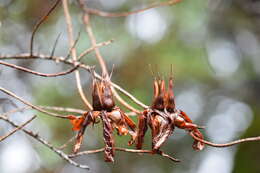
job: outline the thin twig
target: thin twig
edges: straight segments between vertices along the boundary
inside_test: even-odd
[[[74,41],[72,46],[71,46],[69,51],[65,59],[68,59],[72,53],[72,51],[76,46],[77,42],[78,43],[80,36],[81,32],[79,32],[77,36],[75,41]]]
[[[163,152],[154,153],[153,151],[149,150],[143,150],[129,149],[125,148],[115,147],[115,150],[118,151],[133,153],[138,153],[153,154],[157,154],[167,158],[175,162],[180,162],[180,160],[173,157],[167,154],[166,154]],[[72,158],[84,155],[97,153],[105,151],[104,150],[104,148],[100,148],[102,149],[91,150],[80,152],[76,154],[72,154],[68,156],[71,158]]]
[[[196,140],[206,144],[213,147],[228,147],[238,144],[246,142],[256,141],[260,141],[260,136],[256,137],[252,137],[241,139],[227,143],[222,144],[218,144],[204,140],[199,138],[192,133],[189,134]]]
[[[67,0],[62,0],[63,6],[63,8],[65,16],[67,27],[68,32],[69,42],[71,48],[72,58],[75,61],[77,61],[77,53],[75,47],[73,47],[73,32],[71,18],[69,11],[68,4]],[[88,109],[92,110],[92,106],[87,99],[83,91],[80,79],[80,75],[78,70],[76,70],[75,73],[76,80],[78,91],[80,95],[81,98],[85,104],[88,108]]]
[[[4,116],[9,116],[9,115],[17,112],[21,112],[31,107],[24,106],[26,107],[17,108],[9,111],[2,114]]]
[[[0,142],[4,140],[13,134],[21,129],[28,124],[34,119],[36,118],[35,114],[34,116],[19,126],[17,127],[9,133],[7,135],[0,137]]]
[[[86,55],[90,53],[96,49],[94,48],[97,48],[108,45],[113,42],[113,39],[110,40],[105,42],[102,42],[95,45],[97,46],[93,46],[89,48],[80,54],[77,59],[79,61]]]
[[[6,94],[20,101],[26,105],[34,109],[39,111],[40,112],[53,116],[59,118],[63,118],[67,119],[67,116],[63,115],[61,115],[47,111],[39,107],[34,105],[31,103],[27,101],[26,101],[20,97],[10,91],[7,90],[1,87],[0,86],[0,90]]]
[[[66,148],[68,144],[72,143],[74,140],[75,138],[76,140],[76,136],[73,136],[73,137],[69,139],[69,140],[59,147],[57,148],[61,150],[62,150]]]
[[[57,149],[44,139],[37,134],[25,129],[22,129],[23,131],[24,132],[38,141],[44,145],[57,154],[63,159],[70,163],[70,164],[83,169],[88,169],[89,171],[89,167],[86,165],[82,165],[77,163],[69,158],[67,154],[66,154],[60,150]],[[7,118],[8,117],[2,116],[0,114],[0,119],[1,119],[7,122],[13,126],[17,128],[18,127],[20,127],[12,121]]]
[[[57,6],[61,0],[57,0],[49,10],[38,22],[34,27],[33,30],[31,37],[30,44],[30,55],[34,54],[33,53],[33,45],[34,37],[36,32],[40,26],[49,16],[52,11],[54,11],[54,10]]]
[[[38,107],[49,110],[57,111],[62,112],[66,112],[79,114],[83,114],[87,111],[80,109],[70,108],[64,107],[50,106],[38,106]]]
[[[155,8],[166,6],[170,6],[178,3],[182,1],[180,0],[169,0],[169,1],[157,3],[154,3],[150,5],[149,6],[142,9],[140,9],[128,12],[124,12],[114,13],[101,11],[96,9],[86,8],[87,13],[96,15],[104,17],[124,17],[135,14],[144,12],[145,11],[150,9]]]
[[[56,47],[57,47],[58,41],[61,35],[61,34],[60,32],[56,39],[54,43],[53,49],[52,49],[50,57],[51,56],[52,57],[54,55]]]
[[[50,74],[42,73],[35,71],[29,69],[24,67],[18,66],[14,64],[12,64],[2,61],[0,61],[0,64],[13,68],[18,69],[16,70],[21,70],[21,71],[33,74],[38,76],[47,77],[54,77],[66,75],[76,70],[77,68],[78,70],[79,64],[68,70],[63,72],[56,73]]]
[[[102,74],[109,76],[108,73],[107,69],[106,64],[100,52],[98,47],[96,47],[97,43],[91,26],[90,17],[87,12],[87,8],[82,0],[79,0],[79,3],[82,9],[85,13],[83,16],[83,21],[85,25],[86,32],[87,32],[90,39],[92,46],[92,47],[96,48],[94,49],[97,60],[98,60],[102,70]],[[139,114],[141,113],[141,112],[133,107],[121,98],[119,94],[116,91],[113,86],[111,88],[114,95],[117,100],[123,105],[130,110],[135,112]]]

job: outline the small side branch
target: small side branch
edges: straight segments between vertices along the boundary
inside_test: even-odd
[[[38,76],[47,77],[54,77],[66,75],[76,70],[77,68],[78,70],[79,65],[77,65],[74,67],[66,71],[57,73],[50,74],[42,73],[31,70],[30,69],[19,66],[12,64],[2,61],[0,61],[0,64],[10,67],[15,69],[20,70],[24,72],[30,73]]]
[[[238,144],[246,142],[259,141],[260,141],[260,136],[256,137],[253,137],[241,139],[230,142],[229,143],[219,144],[207,141],[199,138],[192,133],[189,134],[194,138],[194,139],[206,144],[207,145],[214,147],[228,147]]]
[[[6,135],[1,137],[0,138],[0,142],[4,140],[18,131],[24,127],[28,124],[37,117],[35,116],[33,116],[33,117],[29,119],[29,120],[17,127],[12,131]]]
[[[57,6],[61,0],[57,0],[50,9],[38,22],[34,27],[31,37],[30,44],[30,55],[34,54],[33,53],[33,45],[34,37],[36,32],[39,28],[42,23],[48,18],[52,11],[54,11],[54,10]]]
[[[0,86],[0,91],[1,91],[10,96],[20,101],[26,105],[40,112],[50,115],[54,117],[60,118],[64,118],[67,119],[67,116],[65,116],[54,113],[47,111],[39,107],[34,105],[31,103],[27,101],[26,101],[20,97],[10,91],[7,90],[1,87]]]
[[[113,40],[109,40],[104,42],[99,43],[94,46],[91,47],[87,49],[78,56],[77,60],[79,61],[86,55],[90,53],[96,49],[97,48],[102,47],[108,45],[113,42]]]
[[[135,14],[144,12],[145,11],[149,10],[153,8],[156,8],[165,6],[169,6],[174,5],[182,1],[180,0],[170,0],[168,1],[159,3],[155,3],[148,6],[142,9],[134,10],[136,11],[125,12],[113,13],[101,11],[96,9],[86,8],[87,13],[92,14],[103,17],[124,17]]]
[[[60,150],[57,149],[44,139],[39,136],[38,134],[34,133],[31,131],[24,129],[22,129],[25,133],[41,143],[57,154],[63,159],[70,163],[70,164],[80,168],[89,170],[89,167],[86,165],[82,165],[77,163],[69,158],[69,156]],[[19,126],[12,121],[8,119],[8,118],[4,116],[0,116],[0,120],[1,119],[5,121],[15,127],[18,128]]]

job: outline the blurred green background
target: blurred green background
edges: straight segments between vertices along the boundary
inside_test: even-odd
[[[260,135],[260,104],[259,100],[260,78],[260,44],[259,40],[260,14],[260,2],[255,0],[220,0],[196,1],[186,0],[174,6],[152,9],[139,14],[126,17],[110,18],[91,16],[91,20],[94,32],[98,42],[114,39],[113,43],[100,49],[110,71],[115,64],[112,80],[128,91],[147,105],[151,104],[152,94],[152,83],[153,77],[149,68],[149,64],[166,79],[169,77],[171,63],[173,65],[174,83],[177,107],[185,111],[196,123],[207,127],[203,132],[206,139],[216,142],[222,143],[240,138]],[[143,155],[128,153],[116,152],[115,163],[104,163],[103,158],[103,153],[79,157],[76,161],[90,165],[90,172],[120,172],[131,173],[135,172],[152,173],[162,172],[177,173],[204,173],[208,172],[215,173],[260,173],[260,151],[259,142],[244,143],[230,148],[217,148],[207,147],[201,152],[192,151],[192,139],[185,131],[176,129],[174,133],[162,147],[164,151],[183,161],[177,164],[159,156]],[[42,78],[23,73],[1,66],[0,85],[7,88],[26,99],[38,105],[69,107],[86,109],[78,94],[73,74],[56,78]],[[86,172],[68,164],[48,149],[22,133],[17,133],[0,144],[0,173],[55,173]],[[0,0],[0,54],[14,54],[28,52],[30,36],[34,25],[49,8],[54,1],[48,0]],[[62,9],[60,4],[46,22],[42,25],[35,38],[35,52],[50,54],[57,36],[61,35],[54,55],[66,56],[69,50],[66,26]],[[37,113],[40,117],[29,127],[58,147],[71,138],[74,134],[68,121],[53,118]],[[112,12],[129,11],[142,8],[156,1],[154,0],[141,0],[137,1],[123,0],[87,0],[88,7],[99,9]],[[80,33],[79,41],[76,46],[78,54],[90,47],[90,43],[81,20],[82,14],[76,2],[70,0],[70,9],[72,14],[75,37]],[[63,64],[38,60],[16,60],[11,62],[43,72],[50,73],[60,71],[66,68]],[[82,150],[93,149],[103,146],[101,123],[86,130],[85,139]],[[87,72],[80,70],[85,94],[90,98],[91,84],[90,76]],[[93,53],[84,57],[83,62],[89,65],[96,65],[96,70],[101,71]],[[127,146],[128,137],[116,137],[116,146]],[[32,115],[29,111],[10,116],[14,121],[21,121],[21,117]],[[1,134],[5,134],[11,128],[1,121],[0,128]],[[150,149],[150,130],[145,137],[145,147]],[[1,109],[2,113],[14,108],[6,102]],[[69,153],[72,149],[71,145],[65,150]],[[141,109],[129,100],[134,107]],[[0,98],[7,98],[1,93]],[[13,100],[18,106],[23,105]]]

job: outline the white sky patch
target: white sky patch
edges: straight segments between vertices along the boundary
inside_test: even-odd
[[[234,153],[232,150],[226,149],[216,150],[218,149],[212,149],[208,151],[201,162],[201,163],[198,168],[197,173],[209,173],[207,172],[214,173],[230,173],[232,172],[233,164],[233,159]]]
[[[18,136],[17,135],[16,140],[13,140],[6,145],[4,145],[4,147],[0,156],[0,172],[3,173],[28,173],[29,171],[33,172],[35,170],[39,168],[40,161],[37,154],[35,152],[31,147],[31,145],[23,138]]]
[[[162,39],[166,31],[167,27],[167,23],[166,21],[160,13],[155,9],[152,9],[145,12],[129,16],[126,21],[127,21],[127,27],[130,33],[134,36],[145,42],[150,43],[155,43]]]
[[[190,116],[193,121],[197,121],[196,120],[201,114],[204,103],[203,96],[199,89],[198,88],[194,88],[192,89],[186,90],[180,93],[176,98],[176,100],[177,108],[182,110],[184,111]]]
[[[213,42],[209,44],[207,49],[208,53],[209,62],[212,67],[216,73],[217,76],[222,77],[228,77],[230,76],[238,70],[240,63],[240,59],[241,61],[240,55],[238,54],[236,49],[234,45],[230,42],[226,40],[218,40],[220,41]]]
[[[259,74],[260,74],[260,60],[259,55],[260,57],[260,49],[259,51],[260,44],[256,34],[248,30],[244,29],[241,29],[237,31],[236,36],[236,40],[238,44],[238,45],[242,52],[246,54],[246,55],[251,57],[252,61],[252,65],[253,65],[255,71]]]
[[[210,118],[206,125],[206,132],[209,136],[210,140],[215,141],[218,143],[225,142],[229,141],[240,135],[243,131],[247,129],[250,124],[251,124],[253,116],[251,108],[246,104],[245,103],[225,98],[225,99],[221,100],[219,104],[218,106],[217,104],[217,113]]]

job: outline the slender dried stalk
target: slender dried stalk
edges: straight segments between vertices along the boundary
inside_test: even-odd
[[[115,150],[118,151],[133,153],[137,153],[142,154],[142,153],[147,154],[157,154],[167,158],[171,160],[172,161],[176,162],[180,162],[180,160],[173,157],[163,152],[154,153],[153,151],[149,150],[143,150],[129,149],[117,147],[115,147]],[[84,155],[93,154],[101,152],[104,152],[105,148],[100,148],[102,149],[91,150],[80,152],[76,154],[72,154],[68,156],[71,158],[72,158]]]
[[[21,130],[26,133],[26,134],[30,136],[44,145],[57,154],[63,159],[65,160],[72,165],[73,165],[80,168],[89,170],[89,167],[86,165],[82,165],[77,163],[69,158],[69,156],[60,150],[57,149],[53,146],[47,141],[38,135],[39,134],[34,133],[31,131],[24,129]],[[5,121],[15,127],[18,128],[19,126],[9,119],[7,117],[0,115],[0,119],[1,119]]]
[[[99,15],[97,16],[106,17],[124,17],[135,14],[140,13],[141,13],[150,9],[155,8],[166,6],[170,6],[178,3],[182,1],[180,0],[169,0],[169,1],[157,3],[152,4],[147,7],[146,7],[142,9],[134,10],[136,11],[124,12],[114,13],[101,11],[96,9],[86,8],[86,11],[90,14]]]
[[[192,133],[189,134],[194,138],[194,139],[206,144],[213,147],[228,147],[238,144],[246,142],[259,141],[260,141],[260,136],[256,137],[252,137],[241,139],[226,143],[222,144],[219,144],[207,141],[199,138]]]
[[[71,48],[72,59],[75,61],[77,61],[77,55],[75,47],[73,47],[73,30],[72,25],[71,18],[68,6],[68,4],[67,0],[62,0],[63,8],[66,21],[67,25],[68,35],[69,39],[69,43]],[[92,106],[91,105],[87,99],[83,91],[81,83],[79,71],[77,70],[76,69],[75,74],[76,80],[78,91],[80,95],[81,98],[87,107],[88,109],[92,110]]]
[[[50,106],[37,106],[43,109],[52,110],[54,111],[65,112],[80,114],[83,114],[87,111],[80,109],[70,108],[64,107]]]
[[[0,61],[0,64],[10,67],[15,69],[20,70],[24,72],[30,73],[38,76],[47,77],[54,77],[66,75],[76,70],[77,68],[78,70],[79,65],[77,65],[74,67],[66,71],[57,73],[50,74],[42,73],[31,70],[30,69],[19,66],[12,64],[2,61]]]
[[[28,124],[37,117],[35,116],[34,116],[19,126],[17,127],[9,133],[7,135],[0,137],[0,142],[4,140],[18,131]]]
[[[27,101],[26,101],[20,97],[10,91],[7,90],[1,87],[0,86],[0,90],[6,94],[20,101],[26,105],[36,110],[38,110],[38,111],[54,117],[61,118],[66,118],[67,120],[67,116],[63,115],[61,115],[47,111],[39,107],[34,105],[31,103]]]

